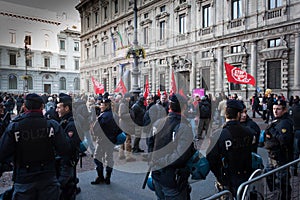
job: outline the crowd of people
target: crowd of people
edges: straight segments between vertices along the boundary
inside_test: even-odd
[[[211,140],[210,145],[207,150],[207,159],[217,182],[217,188],[221,190],[228,189],[235,195],[239,185],[247,180],[253,171],[252,166],[252,153],[257,153],[261,131],[254,119],[257,113],[268,125],[264,137],[264,147],[268,151],[269,159],[266,169],[271,170],[298,158],[300,153],[300,120],[300,114],[299,96],[291,97],[287,99],[282,95],[273,94],[268,89],[265,94],[254,94],[249,100],[251,107],[252,118],[248,115],[248,103],[236,94],[228,95],[220,94],[218,98],[207,95],[201,96],[197,94],[190,96],[182,94],[150,94],[146,96],[137,93],[113,94],[106,93],[93,96],[66,94],[62,93],[58,95],[38,95],[34,93],[23,95],[1,94],[0,103],[1,130],[0,149],[1,170],[13,169],[14,186],[11,192],[14,199],[43,199],[40,194],[46,195],[51,199],[74,199],[81,189],[77,186],[79,180],[76,174],[76,165],[87,149],[93,157],[96,168],[97,176],[90,184],[110,184],[114,163],[113,152],[117,144],[119,153],[118,159],[128,162],[136,161],[134,154],[143,153],[143,160],[148,162],[152,173],[153,183],[157,199],[190,199],[191,188],[188,182],[190,171],[185,165],[197,150],[194,143],[207,139]],[[282,188],[282,199],[291,199],[291,188],[287,174],[281,174],[280,181],[287,186]],[[142,149],[140,144],[142,135],[146,138],[146,149]],[[124,142],[118,144],[119,136],[125,134]],[[292,172],[294,176],[298,174],[296,165]]]

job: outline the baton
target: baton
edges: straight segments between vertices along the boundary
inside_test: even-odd
[[[149,175],[151,170],[151,166],[149,166],[148,170],[145,177],[142,187],[142,189],[145,189],[146,184],[148,180]]]

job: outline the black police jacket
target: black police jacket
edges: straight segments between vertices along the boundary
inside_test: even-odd
[[[269,157],[272,159],[279,161],[279,164],[282,165],[287,163],[293,160],[293,143],[294,135],[293,126],[293,122],[290,118],[287,112],[282,117],[278,118],[277,118],[269,125],[268,126],[265,131],[265,148],[267,149]]]
[[[13,156],[14,156],[14,175],[16,183],[31,183],[56,176],[54,159],[55,161],[55,154],[62,156],[68,155],[70,152],[70,145],[68,140],[65,136],[62,129],[56,121],[52,120],[48,120],[43,116],[42,111],[28,111],[13,120],[9,125],[0,141],[0,163]]]
[[[227,121],[220,133],[221,134],[215,134],[211,141],[211,145],[208,149],[207,159],[209,162],[211,170],[214,174],[219,182],[224,184],[224,180],[230,178],[239,176],[239,174],[243,174],[244,177],[250,176],[252,172],[252,161],[251,152],[253,140],[254,139],[253,135],[248,128],[242,126],[239,121]]]
[[[76,128],[72,112],[70,112],[61,118],[60,125],[61,125],[63,129],[65,134],[69,139],[71,147],[71,151],[69,155],[63,160],[68,163],[69,163],[69,161],[77,163],[79,159],[79,150],[81,139],[79,136],[79,135]],[[68,135],[72,135],[71,137]]]
[[[98,118],[98,122],[101,128],[102,129],[95,129],[94,132],[95,135],[103,139],[104,139],[108,138],[110,142],[114,143],[114,145],[117,141],[117,137],[122,131],[117,124],[115,118],[111,109],[109,108],[100,114]],[[103,138],[104,137],[106,138]]]
[[[193,141],[193,135],[191,127],[185,117],[179,114],[180,113],[170,112],[167,117],[161,120],[158,126],[163,126],[156,129],[159,130],[155,136],[153,153],[152,154],[152,160],[153,164],[152,169],[152,177],[163,185],[169,187],[176,187],[176,174],[177,170],[185,167],[187,162],[195,152]]]

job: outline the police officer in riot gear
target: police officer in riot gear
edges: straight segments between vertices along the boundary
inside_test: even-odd
[[[58,179],[61,185],[62,190],[61,199],[66,200],[71,199],[75,199],[76,193],[80,192],[80,188],[77,188],[76,185],[78,183],[78,179],[76,175],[76,166],[79,160],[79,149],[81,140],[77,132],[76,127],[74,121],[72,110],[72,98],[68,95],[60,92],[56,110],[61,120],[60,123],[66,135],[69,139],[71,147],[71,153],[67,157],[63,157],[59,162]]]
[[[252,145],[254,138],[253,134],[248,128],[244,127],[240,124],[240,118],[243,107],[242,102],[233,99],[227,101],[225,114],[226,122],[221,131],[220,134],[215,134],[211,141],[211,145],[207,151],[207,159],[209,162],[211,169],[215,176],[217,180],[217,186],[219,190],[223,190],[227,189],[236,197],[237,190],[240,184],[246,181],[250,176],[252,172],[252,160],[251,153]]]
[[[59,200],[60,189],[56,175],[55,162],[55,154],[62,156],[68,155],[70,150],[70,145],[68,140],[63,131],[57,122],[53,120],[48,120],[44,117],[42,112],[43,106],[43,99],[38,95],[33,93],[27,95],[25,99],[25,105],[26,111],[22,114],[14,119],[9,125],[0,141],[0,163],[13,156],[14,158],[14,186],[13,199],[18,199],[27,200],[38,199]]]
[[[282,100],[279,100],[273,104],[273,112],[275,119],[265,130],[265,147],[268,152],[268,165],[266,170],[269,171],[273,169],[284,165],[293,160],[293,141],[294,137],[293,130],[293,122],[289,116],[287,107],[286,106],[286,102]],[[289,182],[290,176],[287,170],[282,170],[277,174],[277,178],[279,179],[281,187],[281,199],[284,200],[291,199],[291,187]],[[268,182],[269,188],[271,191],[273,187],[271,178],[269,177],[270,182]]]
[[[186,166],[187,162],[195,152],[193,141],[193,134],[192,129],[188,121],[182,114],[187,107],[187,99],[179,94],[174,94],[170,96],[169,107],[170,111],[167,117],[157,121],[157,132],[154,137],[154,146],[152,154],[152,158],[150,164],[152,168],[152,176],[156,195],[158,199],[162,200],[166,199],[171,200],[183,200],[181,199],[189,200],[190,198],[191,187],[188,183],[188,180],[190,173]]]

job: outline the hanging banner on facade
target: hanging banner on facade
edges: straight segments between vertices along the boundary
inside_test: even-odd
[[[249,84],[255,86],[256,82],[254,77],[246,72],[237,67],[235,67],[225,62],[224,61],[226,73],[228,81],[229,82],[237,84]]]

